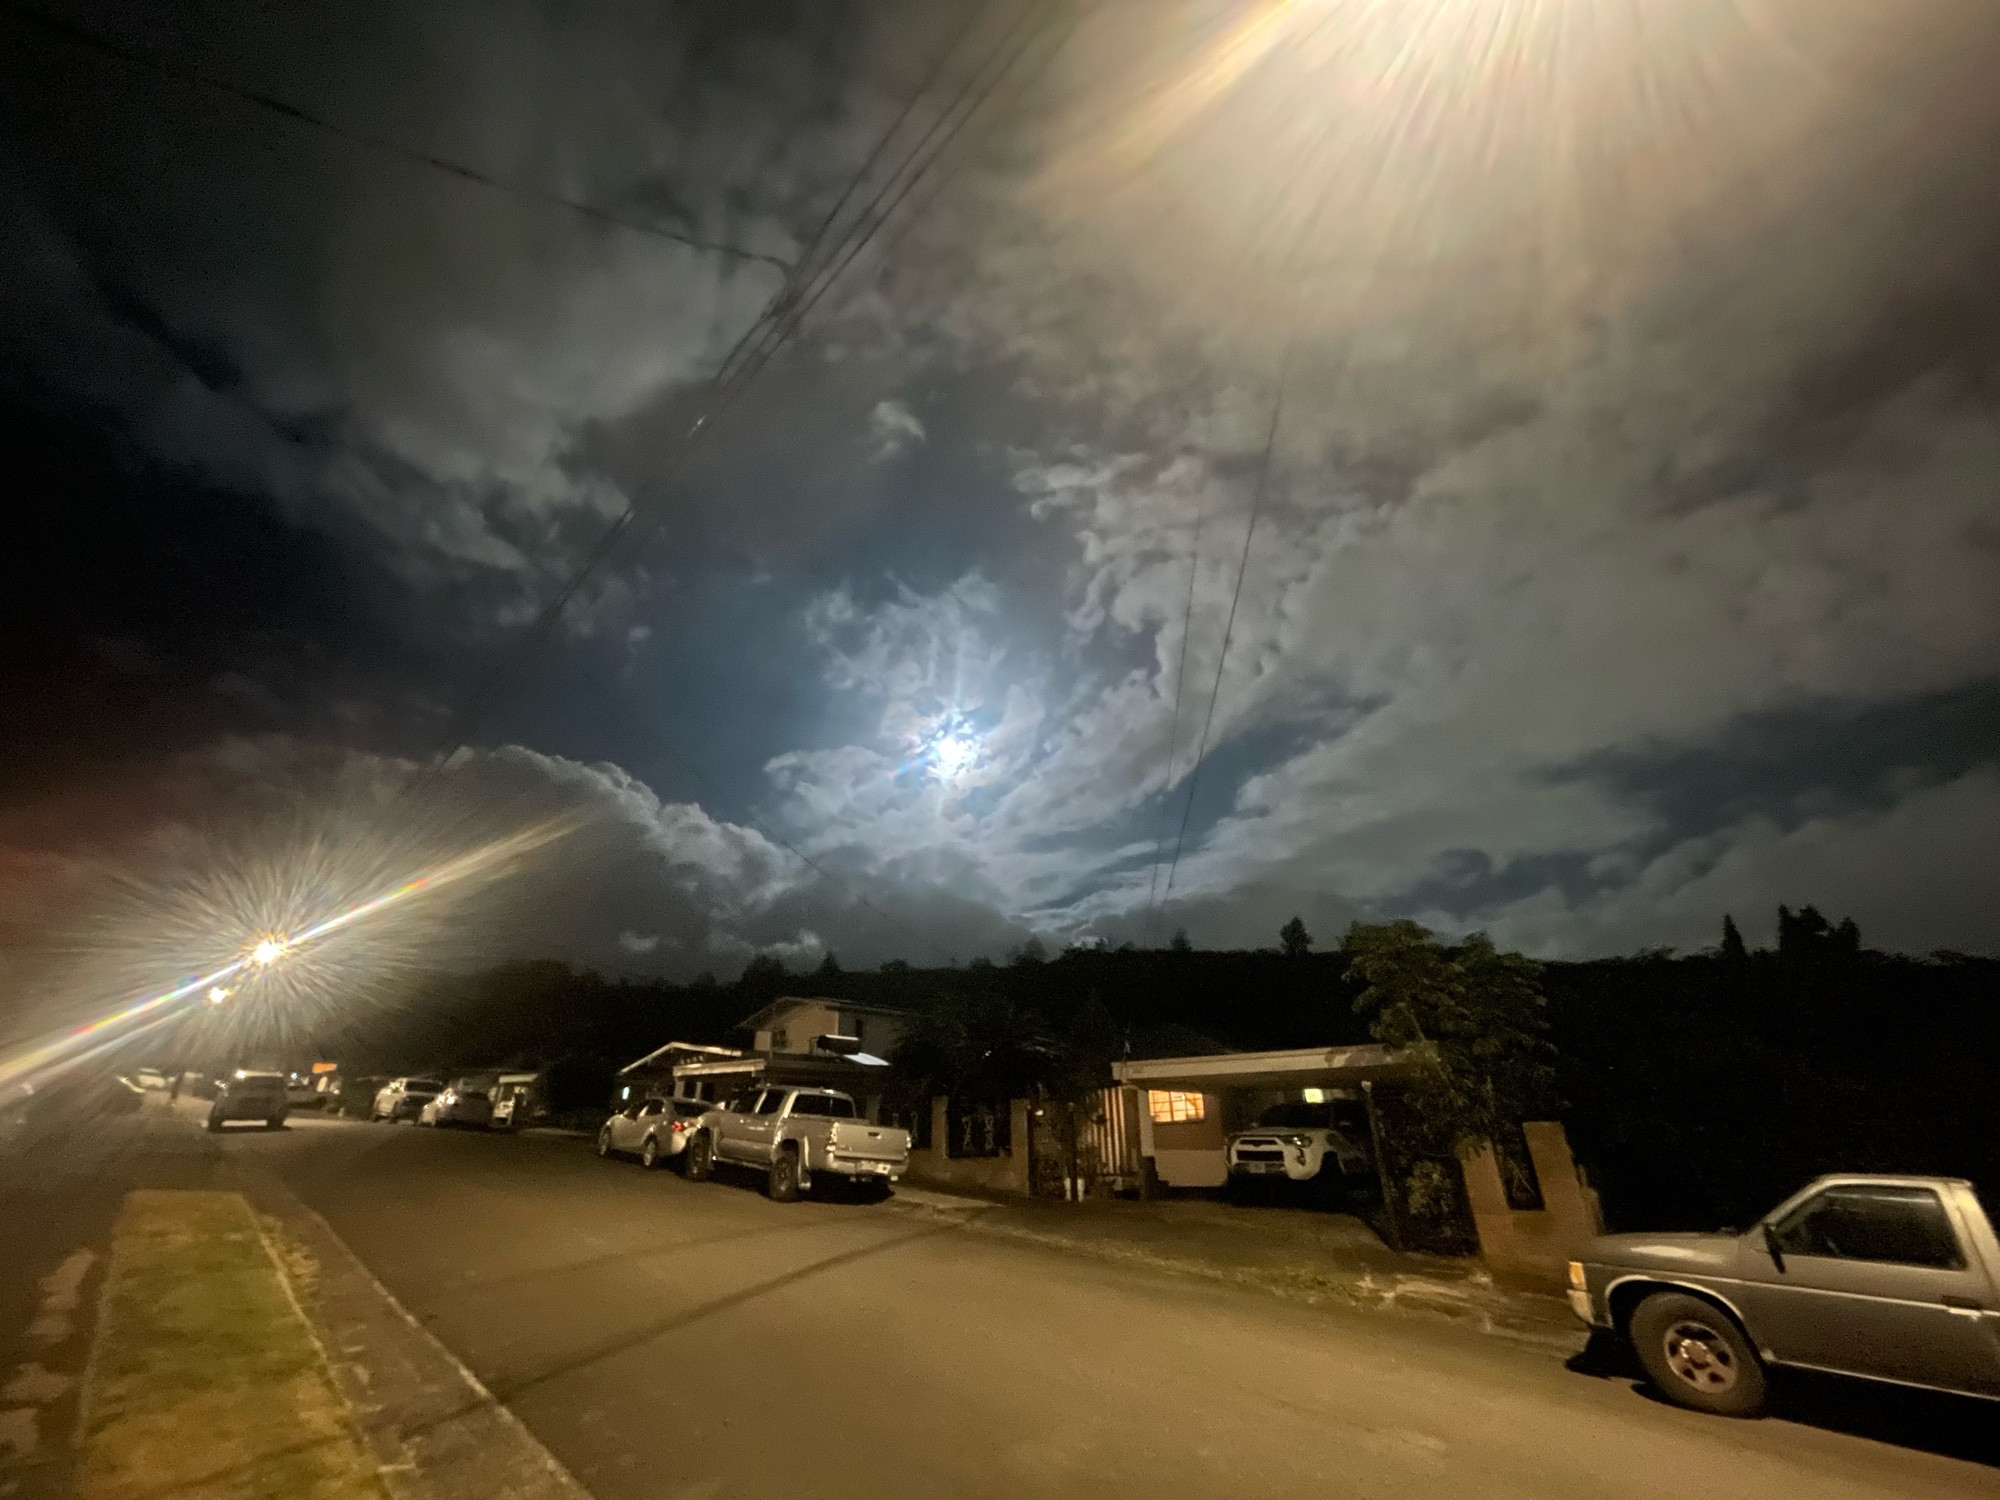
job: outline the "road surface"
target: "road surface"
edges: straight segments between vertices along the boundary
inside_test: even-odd
[[[271,1170],[321,1215],[414,1316],[478,1375],[600,1500],[761,1497],[872,1500],[1062,1496],[1187,1500],[1322,1496],[1551,1500],[1752,1495],[1761,1500],[2000,1496],[1988,1406],[1878,1398],[1802,1407],[1810,1421],[1727,1422],[1668,1408],[1621,1380],[1571,1371],[1564,1354],[1405,1314],[1306,1308],[1262,1293],[1176,1278],[981,1234],[952,1217],[846,1203],[771,1204],[749,1184],[699,1183],[595,1158],[585,1140],[433,1131],[294,1116],[292,1129],[206,1138],[225,1170]],[[1902,1410],[1900,1443],[1850,1430],[1891,1410]]]
[[[1313,1495],[1544,1500],[1742,1495],[1813,1497],[2000,1495],[2000,1469],[1795,1421],[1725,1422],[1662,1406],[1623,1381],[1572,1373],[1558,1351],[1525,1347],[1399,1314],[1324,1311],[983,1236],[948,1218],[844,1203],[772,1204],[747,1183],[696,1183],[593,1157],[584,1142],[306,1120],[281,1136],[229,1138],[222,1148],[265,1156],[415,1315],[489,1385],[601,1500],[758,1496],[866,1497],[1298,1497]],[[1992,1408],[1939,1402],[1928,1435],[1954,1447],[1954,1424],[1990,1421]]]

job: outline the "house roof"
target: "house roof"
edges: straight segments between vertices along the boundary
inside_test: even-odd
[[[678,1041],[672,1041],[622,1067],[618,1072],[621,1076],[676,1053],[692,1057],[701,1056],[720,1058],[736,1058],[742,1055],[737,1049]]]
[[[825,1006],[844,1013],[895,1018],[902,1018],[909,1013],[897,1009],[821,996],[781,996],[750,1016],[738,1023],[738,1029],[753,1030],[761,1029],[785,1009],[808,1005]]]
[[[1208,1054],[1199,1056],[1125,1060],[1113,1063],[1112,1074],[1120,1082],[1143,1088],[1204,1091],[1232,1087],[1265,1087],[1288,1088],[1311,1086],[1351,1087],[1362,1082],[1398,1077],[1406,1074],[1410,1065],[1385,1046],[1369,1044],[1358,1046]]]

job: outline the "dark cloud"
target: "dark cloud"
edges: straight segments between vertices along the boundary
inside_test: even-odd
[[[555,952],[623,972],[725,970],[754,952],[858,962],[1001,952],[1032,922],[1053,936],[1262,944],[1296,911],[1325,942],[1357,915],[1411,914],[1563,953],[1708,938],[1720,916],[1814,899],[1898,943],[1991,947],[2000,810],[1992,769],[2000,638],[2000,304],[1993,289],[2000,23],[1976,0],[1893,14],[1868,0],[1796,0],[1558,33],[1558,7],[1523,7],[1507,52],[1469,46],[1450,6],[1082,9],[1065,49],[996,95],[994,114],[736,407],[686,447],[708,373],[777,287],[772,268],[563,209],[562,196],[677,235],[796,255],[970,7],[790,4],[614,8],[385,3],[307,13],[231,4],[64,12],[136,49],[241,87],[231,95],[25,30],[0,66],[0,251],[10,261],[0,388],[23,517],[8,549],[13,742],[1,786],[10,858],[142,863],[150,829],[183,854],[257,840],[229,818],[350,817],[465,727],[458,717],[628,502],[646,517],[474,738],[432,842],[576,811],[587,826],[519,871],[526,918],[483,928],[469,953]],[[1214,724],[1171,893],[1155,852],[1177,825],[1212,696]],[[928,107],[1024,12],[988,9]],[[240,90],[286,99],[333,129],[262,110]]]

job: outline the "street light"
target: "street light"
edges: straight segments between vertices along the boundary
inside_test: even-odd
[[[268,966],[278,960],[286,950],[289,942],[284,937],[273,935],[258,939],[250,950],[248,956],[250,963],[261,967]]]
[[[234,990],[220,986],[212,986],[207,993],[207,999],[210,1004],[220,1004],[230,997]]]

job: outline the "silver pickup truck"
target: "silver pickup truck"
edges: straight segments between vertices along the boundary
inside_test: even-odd
[[[789,1202],[811,1189],[815,1174],[824,1174],[860,1184],[885,1187],[902,1176],[909,1162],[909,1136],[904,1130],[868,1123],[850,1096],[830,1089],[767,1086],[726,1106],[711,1109],[699,1119],[684,1155],[686,1177],[698,1181],[711,1177],[718,1162],[757,1168],[767,1173],[767,1192],[774,1201]]]
[[[1766,1366],[1796,1366],[2000,1400],[2000,1239],[1973,1186],[1964,1180],[1909,1176],[1841,1175],[1818,1178],[1742,1233],[1604,1235],[1569,1266],[1569,1301],[1583,1322],[1624,1333],[1654,1386],[1678,1404],[1722,1415],[1753,1416],[1764,1404]]]

